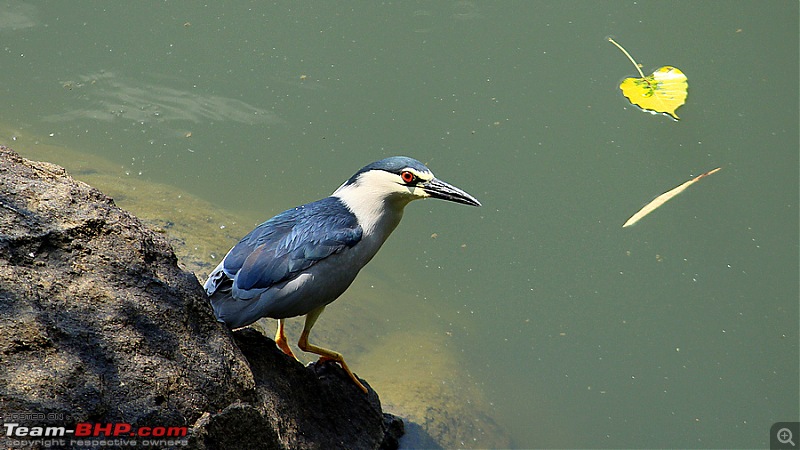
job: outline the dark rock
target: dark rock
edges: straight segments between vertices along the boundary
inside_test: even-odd
[[[259,402],[257,406],[275,421],[274,425],[279,435],[284,436],[286,445],[290,448],[344,448],[359,449],[387,447],[392,448],[387,439],[396,443],[402,433],[402,422],[391,416],[387,425],[378,396],[365,380],[360,380],[369,390],[366,395],[355,385],[338,365],[332,362],[311,364],[304,367],[278,349],[273,341],[251,328],[234,331],[235,341],[249,362],[253,371]],[[278,371],[284,376],[275,376]]]
[[[195,448],[395,448],[403,423],[384,417],[377,394],[372,390],[366,395],[357,389],[338,366],[314,365],[307,368],[278,351],[272,341],[248,329],[232,333],[216,322],[196,276],[181,269],[166,238],[149,230],[134,216],[116,207],[111,199],[86,184],[73,180],[59,166],[25,160],[9,149],[0,146],[0,413],[36,414],[36,420],[20,420],[22,426],[69,426],[81,422],[127,422],[134,426],[185,426],[190,430],[189,445]]]
[[[200,449],[231,449],[235,448],[250,449],[282,449],[280,438],[261,412],[250,404],[237,402],[227,407],[220,412],[213,415],[207,412],[196,422],[193,435],[193,447]]]

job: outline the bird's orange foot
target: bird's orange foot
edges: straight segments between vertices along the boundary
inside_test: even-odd
[[[278,325],[275,337],[275,342],[278,348],[282,350],[285,354],[295,359],[298,359],[293,353],[289,346],[285,335],[284,326],[284,321],[281,319],[278,320]]]
[[[285,354],[295,359],[297,359],[297,357],[295,356],[285,340],[277,340],[276,343],[277,347],[282,350]]]

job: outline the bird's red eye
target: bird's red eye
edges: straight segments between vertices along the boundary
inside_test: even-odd
[[[402,179],[405,183],[409,183],[414,182],[416,178],[414,174],[409,171],[404,171],[400,174]]]

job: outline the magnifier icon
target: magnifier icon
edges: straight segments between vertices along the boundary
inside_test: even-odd
[[[778,430],[776,436],[778,441],[782,444],[790,444],[794,447],[796,446],[792,439],[794,438],[790,429],[784,427]]]

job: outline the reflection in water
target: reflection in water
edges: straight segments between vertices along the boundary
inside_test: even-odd
[[[461,0],[454,2],[453,9],[454,11],[452,17],[457,20],[465,21],[482,19],[483,16],[477,3],[472,1]]]
[[[38,12],[36,7],[26,3],[10,1],[0,3],[0,31],[14,31],[33,27],[37,25]]]
[[[282,123],[282,121],[274,112],[253,106],[240,100],[219,96],[199,93],[168,87],[162,84],[151,84],[131,79],[127,79],[110,71],[102,71],[79,77],[77,81],[71,80],[60,82],[65,89],[85,91],[86,95],[80,97],[86,104],[76,105],[67,112],[45,116],[44,120],[50,122],[63,122],[82,119],[109,121],[122,117],[143,123],[154,121],[161,123],[177,121],[184,121],[196,123],[207,123],[211,121],[231,121],[249,125]]]

